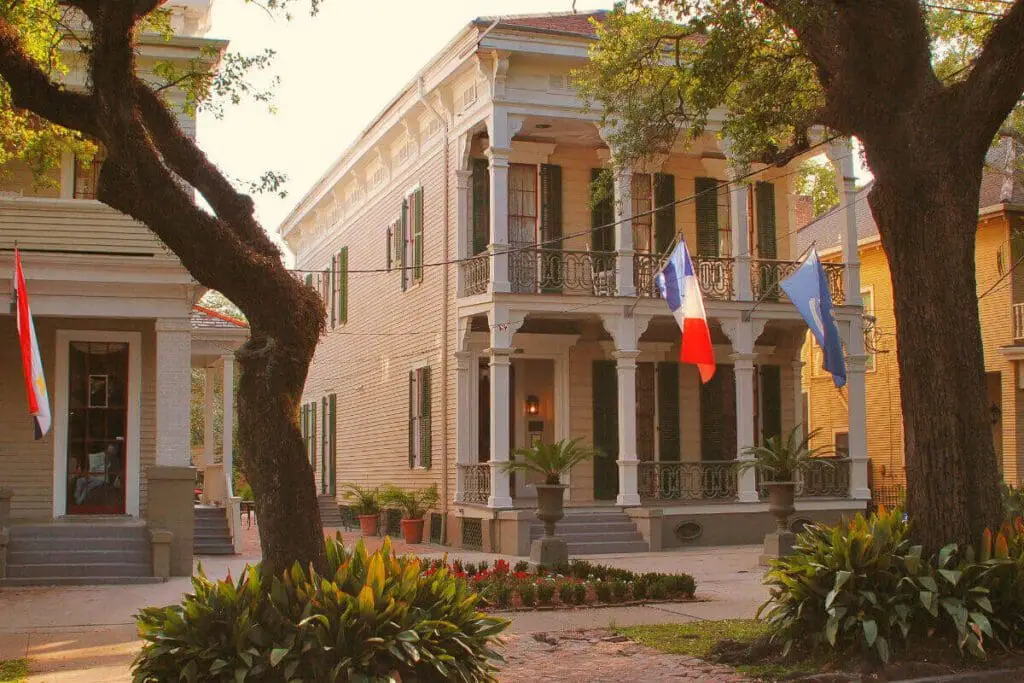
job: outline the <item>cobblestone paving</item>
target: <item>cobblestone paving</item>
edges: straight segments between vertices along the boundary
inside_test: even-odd
[[[579,683],[619,683],[626,681],[641,683],[659,683],[673,681],[716,683],[735,683],[751,680],[731,669],[686,656],[664,654],[604,630],[570,632],[525,634],[509,636],[504,652],[506,663],[501,669],[498,679],[504,683],[535,683],[541,681],[553,681]]]

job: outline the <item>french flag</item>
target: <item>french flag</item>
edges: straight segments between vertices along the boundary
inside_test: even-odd
[[[683,240],[680,240],[664,267],[655,277],[656,284],[674,316],[682,332],[680,361],[697,365],[702,382],[706,383],[713,377],[715,370],[714,352],[699,284],[690,256]]]

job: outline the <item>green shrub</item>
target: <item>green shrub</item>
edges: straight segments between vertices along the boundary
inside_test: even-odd
[[[565,605],[573,604],[573,597],[575,584],[566,582],[561,584],[558,589],[558,594],[560,602]]]
[[[658,600],[665,600],[668,596],[668,589],[665,583],[662,579],[654,579],[649,586],[649,595],[651,599]]]
[[[633,600],[643,600],[647,598],[648,580],[643,578],[639,578],[633,582],[631,590]]]
[[[518,590],[523,607],[532,607],[536,604],[537,592],[536,587],[533,583],[525,582],[519,585]]]
[[[254,495],[250,484],[246,483],[238,490],[238,494],[241,500],[249,502],[254,501]]]
[[[607,603],[611,601],[611,584],[606,581],[599,581],[595,583],[595,591],[597,599],[600,602]]]
[[[611,591],[614,602],[621,602],[624,600],[627,593],[627,585],[624,581],[616,580],[611,583]]]
[[[238,580],[209,581],[201,572],[193,578],[193,591],[179,605],[143,609],[136,618],[143,646],[132,667],[135,683],[175,680],[218,682],[242,680],[275,683],[279,681],[388,680],[398,676],[403,680],[495,680],[493,645],[509,622],[477,612],[478,597],[444,568],[428,575],[416,557],[395,557],[388,538],[372,556],[360,542],[354,550],[345,550],[339,537],[327,543],[327,572],[322,576],[296,565],[279,576],[271,576],[259,565],[247,567]]]
[[[489,562],[485,560],[481,560],[483,561],[480,561],[478,567],[480,572],[488,571],[489,567]]]
[[[495,600],[498,606],[502,608],[507,608],[511,605],[512,588],[507,584],[501,584],[497,586],[495,593]]]
[[[476,564],[469,562],[463,566],[463,570],[468,576],[472,576],[476,574],[478,570]]]
[[[555,594],[555,585],[550,582],[541,582],[537,588],[537,594],[538,600],[541,605],[551,605]]]
[[[515,572],[528,572],[530,567],[528,562],[524,560],[520,560],[515,563],[513,570]]]
[[[576,605],[582,605],[586,603],[587,595],[587,588],[585,584],[579,583],[573,585],[572,603]]]

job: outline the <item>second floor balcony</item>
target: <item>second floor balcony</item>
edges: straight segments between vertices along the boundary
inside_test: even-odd
[[[509,292],[513,294],[550,294],[600,296],[632,296],[644,298],[661,298],[654,279],[668,257],[659,254],[635,253],[631,257],[632,291],[625,292],[619,270],[623,261],[616,252],[538,248],[515,248],[508,253]],[[793,273],[800,265],[799,261],[742,257],[738,258],[694,255],[692,259],[704,300],[719,301],[753,300],[780,301],[786,298],[778,283]],[[491,290],[491,255],[484,253],[461,263],[464,297],[484,294]],[[844,263],[823,263],[833,303],[842,306],[845,302],[844,283]]]

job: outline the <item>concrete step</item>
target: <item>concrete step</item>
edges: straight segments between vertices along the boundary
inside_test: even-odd
[[[29,550],[11,549],[8,553],[8,562],[12,565],[82,564],[97,563],[125,563],[129,564],[146,563],[149,559],[149,549],[113,550],[79,549],[71,550]]]
[[[147,532],[144,523],[132,524],[101,524],[89,525],[82,523],[56,523],[46,524],[15,525],[11,527],[11,542],[23,539],[77,539],[100,538],[138,538],[147,539]]]
[[[645,552],[649,551],[648,544],[642,540],[637,541],[623,542],[601,542],[581,543],[567,542],[568,550],[570,556],[597,554],[620,554],[638,552]]]
[[[220,520],[218,521],[204,521],[194,523],[194,530],[207,530],[215,532],[219,532],[228,533],[229,527],[226,520]]]
[[[193,545],[193,555],[233,555],[235,551],[232,541],[225,507],[195,507],[195,514]]]
[[[53,539],[41,538],[21,538],[10,541],[9,552],[51,551],[56,552],[84,550],[107,551],[136,551],[148,554],[150,550],[150,543],[147,538],[133,537],[93,537],[79,538],[70,538]]]
[[[8,577],[14,578],[93,577],[152,577],[152,566],[148,563],[94,562],[88,563],[48,563],[26,564],[9,564],[7,568]]]
[[[568,523],[558,522],[556,525],[556,532],[560,535],[570,535],[578,533],[620,533],[636,531],[635,525],[630,522],[624,522],[601,524],[579,523]],[[543,525],[535,524],[531,524],[530,529],[531,533],[542,533],[544,528]]]
[[[564,534],[556,526],[556,534],[564,539],[568,542],[578,543],[597,542],[606,541],[611,542],[630,541],[643,540],[641,534],[635,529],[631,531],[609,532],[581,533]],[[544,535],[542,528],[535,531],[531,529],[531,541],[540,538]]]
[[[150,576],[93,576],[89,577],[21,577],[0,579],[0,587],[51,586],[111,585],[144,584],[163,583],[163,579]]]
[[[234,555],[235,551],[233,546],[229,544],[217,543],[195,543],[193,546],[193,554],[197,556],[214,555]]]

